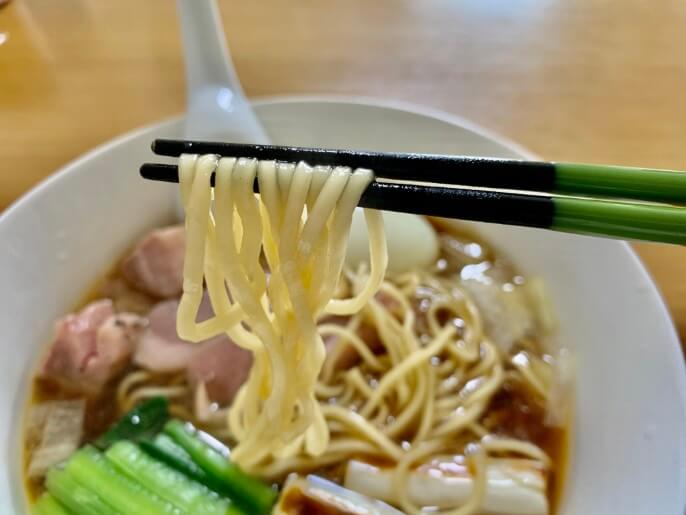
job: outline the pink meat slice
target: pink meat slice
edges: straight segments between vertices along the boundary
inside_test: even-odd
[[[78,313],[70,314],[58,321],[55,326],[55,336],[48,353],[42,364],[39,376],[57,381],[68,389],[90,395],[96,395],[110,379],[119,374],[126,364],[145,325],[145,319],[129,313],[115,314],[111,300],[99,300],[88,305]]]
[[[132,252],[121,264],[121,272],[125,279],[133,286],[139,290],[159,298],[171,298],[181,294],[183,282],[183,267],[185,247],[185,231],[183,226],[172,226],[164,228],[153,230],[140,240]]]
[[[120,313],[110,317],[99,327],[96,339],[98,351],[95,357],[88,363],[87,368],[91,373],[106,380],[120,372],[129,362],[131,356],[137,346],[142,334],[147,326],[147,320],[135,314],[129,313]]]
[[[191,357],[186,370],[188,383],[194,388],[203,383],[211,400],[223,406],[230,404],[238,390],[247,379],[252,363],[252,354],[233,343],[228,337],[224,336],[204,343],[198,351]]]
[[[158,372],[170,372],[186,370],[187,380],[193,389],[200,383],[204,384],[211,401],[224,405],[230,403],[236,392],[247,378],[252,362],[252,353],[239,347],[227,336],[223,334],[199,343],[187,342],[179,338],[176,329],[176,315],[179,301],[172,300],[159,303],[148,313],[149,327],[143,336],[134,358],[135,363],[147,369]],[[209,298],[205,295],[198,314],[198,321],[206,320],[213,314]]]
[[[134,363],[150,371],[166,373],[183,370],[191,357],[199,348],[198,344],[185,341],[178,337],[176,329],[176,316],[179,300],[168,300],[156,304],[148,314],[148,328],[143,335],[134,355]]]

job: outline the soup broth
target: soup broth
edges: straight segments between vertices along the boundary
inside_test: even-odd
[[[535,444],[551,458],[552,466],[547,474],[547,493],[551,513],[555,513],[559,504],[567,466],[569,446],[569,418],[551,423],[547,402],[514,374],[515,366],[509,363],[505,371],[505,380],[490,400],[488,408],[479,422],[489,434],[515,438]],[[138,401],[146,396],[136,397],[132,392],[154,387],[162,391],[175,392],[171,398],[171,414],[190,421],[229,445],[234,443],[225,426],[225,418],[197,417],[194,395],[184,373],[145,373],[141,380],[123,388],[122,380],[144,370],[130,361],[98,394],[87,398],[83,431],[82,444],[93,441]],[[522,276],[508,259],[473,234],[436,220],[432,220],[440,241],[440,255],[427,274],[439,281],[474,281],[475,294],[487,300],[492,291],[479,288],[490,288],[495,284],[503,294],[526,287],[530,279]],[[84,300],[83,305],[100,298],[111,298],[116,312],[127,311],[145,316],[152,307],[161,300],[128,285],[118,263]],[[517,340],[508,343],[510,355],[530,356],[545,363],[554,363],[556,350],[551,335],[535,324],[518,332]],[[33,380],[31,398],[27,412],[47,401],[75,399],[84,396],[66,389],[56,382],[36,376]],[[429,284],[420,284],[413,296],[413,308],[417,315],[417,328],[429,323],[424,315],[430,311],[436,295]],[[341,483],[345,473],[345,463],[341,462],[309,471]],[[26,428],[24,442],[24,462],[26,473],[38,442],[33,432]],[[30,479],[27,473],[25,480],[28,497],[33,502],[44,490],[43,478]],[[371,327],[360,331],[371,348],[378,336]],[[444,324],[455,324],[461,329],[463,322],[446,313],[439,321]],[[212,403],[209,408],[213,412],[220,412],[228,406]],[[359,455],[368,462],[382,464],[376,457]],[[366,378],[371,386],[379,379],[370,375]],[[282,476],[269,479],[281,484],[286,477]],[[468,442],[455,442],[456,449]],[[403,434],[396,438],[402,442]],[[438,358],[435,365],[441,367]]]

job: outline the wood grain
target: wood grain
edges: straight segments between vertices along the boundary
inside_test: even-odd
[[[573,0],[328,0],[219,1],[239,76],[250,96],[296,93],[346,93],[405,100],[456,113],[519,142],[545,158],[686,169],[686,59],[682,56],[686,43],[686,3],[682,0]],[[97,144],[130,129],[178,113],[184,109],[183,73],[173,1],[161,0],[103,2],[98,0],[15,0],[0,11],[0,209],[69,160]],[[636,247],[663,291],[683,339],[686,331],[686,248],[641,244]]]

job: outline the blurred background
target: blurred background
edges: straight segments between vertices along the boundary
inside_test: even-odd
[[[686,2],[682,0],[378,0],[261,0],[257,1],[219,0],[227,37],[240,79],[249,97],[300,94],[359,95],[406,101],[457,114],[513,140],[546,159],[686,169]],[[170,0],[13,0],[0,9],[0,211],[30,187],[88,149],[126,131],[182,112],[185,106],[183,66],[174,2]],[[686,248],[641,244],[635,246],[657,280],[674,315],[683,341],[686,331]]]

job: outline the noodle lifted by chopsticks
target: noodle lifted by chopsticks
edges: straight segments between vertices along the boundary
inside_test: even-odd
[[[321,455],[329,445],[329,429],[314,391],[325,357],[325,348],[316,325],[317,317],[326,312],[341,315],[350,315],[360,310],[377,291],[383,279],[387,263],[387,253],[381,212],[365,210],[370,240],[371,270],[365,285],[351,299],[332,299],[342,270],[353,212],[364,190],[373,179],[372,171],[339,167],[314,167],[249,159],[222,158],[212,155],[182,155],[179,164],[179,176],[186,217],[187,243],[184,270],[184,285],[178,313],[177,328],[180,337],[192,341],[200,341],[225,331],[237,345],[253,352],[254,363],[247,381],[238,393],[229,413],[230,428],[239,444],[232,450],[232,459],[248,470],[270,458],[285,458],[302,453],[313,456]],[[203,293],[203,279],[206,284],[215,316],[199,324],[196,319]],[[253,183],[257,177],[261,197],[253,195]],[[216,173],[214,191],[210,185],[211,173]],[[261,256],[267,260],[268,272],[261,265]]]

